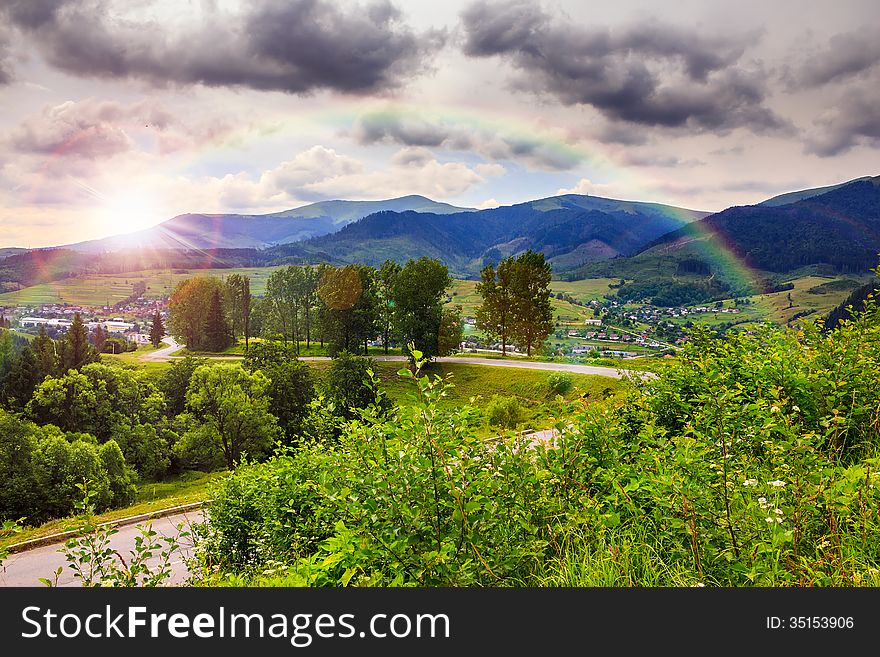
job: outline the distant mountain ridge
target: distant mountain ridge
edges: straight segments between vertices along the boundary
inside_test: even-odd
[[[428,212],[444,214],[471,210],[433,201],[423,196],[410,195],[398,198],[376,201],[353,201],[339,200],[325,201],[285,211],[259,215],[190,213],[177,216],[156,226],[138,232],[82,242],[61,247],[83,252],[109,252],[132,248],[153,249],[265,248],[275,245],[295,242],[335,232],[347,224],[379,211],[386,210]]]
[[[569,194],[504,207],[445,215],[411,212],[378,212],[348,225],[338,232],[295,244],[297,248],[328,254],[338,262],[359,262],[377,264],[388,258],[399,260],[427,255],[441,259],[458,275],[475,275],[486,262],[496,262],[502,257],[530,249],[542,251],[557,269],[566,269],[583,262],[634,254],[657,237],[709,215],[704,212],[657,204]],[[280,246],[268,251],[282,258],[288,247]]]

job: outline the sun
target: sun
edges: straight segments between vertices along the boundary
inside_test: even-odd
[[[107,234],[119,234],[128,233],[148,228],[161,222],[166,217],[153,198],[144,192],[127,190],[110,195],[101,203],[96,216],[98,227]]]

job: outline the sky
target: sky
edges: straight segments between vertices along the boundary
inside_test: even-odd
[[[880,173],[880,20],[874,0],[721,2],[710,0],[585,2],[380,0],[364,2],[313,0],[0,0],[0,246],[34,247],[64,244],[142,229],[187,212],[259,214],[283,210],[326,199],[378,199],[417,194],[465,207],[496,207],[568,192],[649,201],[708,211],[757,202],[777,194]]]

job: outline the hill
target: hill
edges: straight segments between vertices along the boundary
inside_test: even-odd
[[[276,213],[260,215],[225,214],[184,214],[142,231],[69,245],[64,248],[82,252],[110,252],[125,249],[204,249],[263,248],[279,244],[291,243],[334,232],[346,225],[373,213],[385,210],[428,212],[446,214],[468,210],[443,203],[438,203],[417,194],[398,198],[378,201],[350,201],[338,200],[326,201]]]
[[[542,251],[557,270],[571,269],[585,263],[634,254],[659,237],[704,217],[707,213],[662,205],[569,194],[500,208],[444,215],[412,212],[378,212],[348,225],[336,233],[308,240],[294,246],[309,251],[313,250],[328,254],[336,261],[377,264],[387,258],[400,261],[425,255],[440,258],[458,275],[474,276],[486,262],[497,262],[501,257],[531,249]],[[288,245],[267,250],[272,257],[283,257],[288,251]]]
[[[629,300],[650,300],[657,305],[675,305],[702,302],[777,290],[781,282],[809,274],[864,276],[877,265],[880,248],[880,178],[866,178],[834,187],[829,191],[781,205],[761,205],[733,207],[664,235],[635,256],[598,263],[590,263],[564,274],[567,280],[601,277],[624,279],[628,282],[618,290],[618,297]]]
[[[855,182],[863,181],[872,179],[869,175],[845,182],[833,185],[790,192],[778,195],[759,203],[758,205],[773,207],[785,205],[820,195],[826,193]]]

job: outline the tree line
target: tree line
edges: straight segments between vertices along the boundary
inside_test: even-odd
[[[446,292],[451,283],[447,267],[435,259],[424,257],[401,265],[389,259],[378,268],[362,265],[332,266],[327,264],[283,267],[274,270],[267,280],[265,295],[258,299],[251,294],[249,277],[235,273],[222,280],[216,277],[198,276],[180,282],[170,296],[168,330],[194,351],[223,351],[243,337],[247,352],[252,336],[290,346],[294,355],[300,355],[303,346],[308,350],[314,342],[327,349],[332,356],[342,352],[367,354],[370,341],[378,340],[387,354],[391,346],[413,344],[428,357],[441,356],[455,351],[460,343],[463,329],[460,308],[443,308]]]

